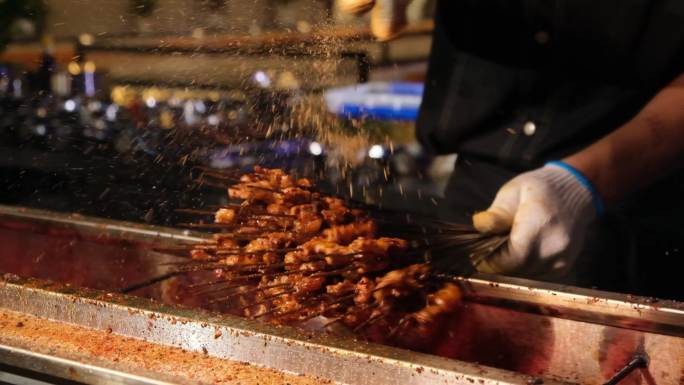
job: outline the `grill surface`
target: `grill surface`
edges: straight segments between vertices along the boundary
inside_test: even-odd
[[[122,296],[107,293],[164,272],[159,263],[163,256],[152,251],[152,247],[167,243],[203,239],[201,234],[0,206],[0,271],[7,272],[4,285],[0,285],[0,308],[82,326],[167,346],[177,347],[217,359],[247,362],[281,371],[309,375],[349,384],[526,383],[541,378],[546,382],[603,383],[640,352],[650,357],[649,367],[628,375],[622,383],[635,384],[647,379],[659,384],[680,384],[684,382],[684,308],[681,304],[510,278],[479,276],[462,281],[467,293],[467,303],[453,318],[450,330],[439,345],[428,351],[441,357],[282,327],[276,327],[236,317],[215,314],[187,307],[194,304],[183,298],[175,298],[161,285],[136,293],[147,298]],[[16,347],[3,340],[0,361],[16,363]],[[143,378],[161,380],[166,374],[153,371],[144,373]],[[42,346],[24,346],[25,352],[39,352]],[[96,367],[103,358],[94,353],[89,355]],[[12,274],[42,279],[21,279]]]

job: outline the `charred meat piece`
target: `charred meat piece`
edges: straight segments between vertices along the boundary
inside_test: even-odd
[[[336,296],[340,296],[356,292],[358,286],[353,282],[346,279],[338,283],[326,286],[326,293]]]
[[[334,242],[341,244],[348,244],[359,237],[374,238],[377,230],[377,226],[375,222],[369,219],[364,220],[343,225],[336,225],[322,231],[322,238]]]
[[[351,242],[348,246],[349,251],[359,253],[382,256],[387,256],[396,253],[406,251],[408,247],[408,243],[404,240],[397,238],[384,237],[376,239],[360,237]]]
[[[218,223],[231,224],[235,223],[237,217],[236,213],[234,209],[222,208],[221,208],[216,212],[215,217],[215,222]]]
[[[244,251],[250,253],[260,251],[272,251],[276,252],[284,248],[291,246],[294,242],[294,237],[291,233],[281,232],[271,232],[265,234],[262,236],[251,241],[244,247]]]
[[[384,276],[378,279],[377,288],[396,287],[403,287],[422,288],[424,284],[425,279],[429,274],[429,267],[424,264],[415,264],[403,269],[391,271]]]

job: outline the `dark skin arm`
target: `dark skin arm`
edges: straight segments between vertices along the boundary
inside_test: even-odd
[[[583,173],[594,185],[607,204],[617,201],[626,195],[647,186],[668,173],[684,166],[684,72],[657,94],[634,118],[605,137],[586,148],[562,160]]]

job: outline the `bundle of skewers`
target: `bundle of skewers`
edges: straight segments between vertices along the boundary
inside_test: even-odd
[[[243,175],[206,169],[201,171],[198,181],[203,184],[226,189],[232,203],[207,210],[183,210],[204,219],[183,225],[214,231],[213,240],[176,249],[187,252],[186,258],[174,264],[173,275],[206,272],[205,279],[187,285],[191,294],[247,317],[261,319],[278,324],[301,324],[313,319],[325,319],[324,327],[337,324],[362,335],[382,336],[383,340],[426,338],[436,330],[436,325],[461,305],[462,293],[454,277],[472,272],[477,264],[499,249],[507,241],[505,236],[482,235],[469,226],[407,216],[321,194],[310,180],[291,176],[281,170],[255,167],[253,172]]]

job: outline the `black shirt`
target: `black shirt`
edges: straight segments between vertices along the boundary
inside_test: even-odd
[[[487,208],[501,185],[517,174],[578,151],[633,118],[655,94],[684,70],[684,0],[438,0],[436,25],[425,93],[417,128],[418,137],[424,146],[436,153],[458,153],[458,160],[445,194],[443,215],[448,219],[469,222],[473,212]],[[596,229],[591,232],[592,246],[585,246],[578,269],[584,285],[594,285],[604,289],[633,292],[684,300],[677,287],[678,270],[666,268],[684,259],[684,175],[680,172],[612,207]]]
[[[548,160],[561,158],[595,141],[632,118],[656,92],[684,70],[684,0],[442,0],[437,3],[435,30],[425,95],[418,123],[418,135],[421,142],[436,153],[457,153],[464,158],[494,163],[515,171],[536,167]]]

